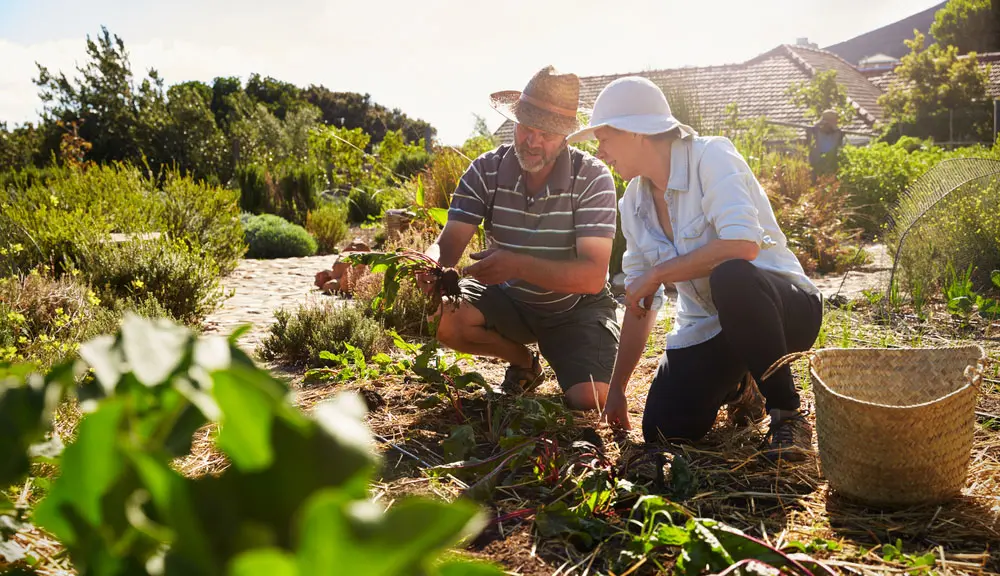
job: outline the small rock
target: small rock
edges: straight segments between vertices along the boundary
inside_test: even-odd
[[[344,250],[343,252],[367,252],[372,250],[369,245],[359,238],[355,238]]]
[[[334,279],[334,274],[332,270],[322,270],[316,273],[314,283],[316,287],[320,288],[325,289],[325,285]]]

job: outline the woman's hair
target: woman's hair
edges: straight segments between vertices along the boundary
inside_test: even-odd
[[[645,138],[649,139],[655,142],[668,142],[680,138],[681,134],[679,128],[675,128],[669,131],[650,135],[646,135]]]

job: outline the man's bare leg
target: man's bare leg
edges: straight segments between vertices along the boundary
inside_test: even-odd
[[[587,381],[576,384],[570,387],[565,393],[566,402],[571,409],[578,410],[602,410],[608,395],[609,387],[608,383]]]
[[[532,357],[528,347],[505,338],[497,331],[485,328],[485,317],[476,307],[466,302],[460,302],[457,311],[450,305],[445,305],[437,331],[437,340],[453,350],[470,354],[500,358],[518,367],[532,368]]]

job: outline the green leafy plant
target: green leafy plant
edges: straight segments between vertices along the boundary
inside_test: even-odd
[[[34,511],[33,520],[61,540],[79,573],[100,575],[127,573],[264,575],[333,573],[348,569],[353,574],[500,574],[494,568],[457,559],[439,561],[440,552],[482,527],[479,509],[469,502],[446,503],[420,499],[397,500],[388,511],[368,499],[367,486],[380,462],[363,422],[364,404],[356,394],[342,394],[324,402],[307,415],[292,407],[286,385],[258,368],[234,345],[237,336],[200,338],[180,326],[128,316],[119,333],[96,338],[81,347],[81,359],[55,368],[44,379],[27,366],[0,366],[0,426],[4,427],[0,442],[0,482],[18,481],[27,475],[31,449],[42,440],[60,396],[77,389],[85,414],[73,439],[58,458],[60,474]],[[218,423],[212,440],[232,463],[222,474],[197,478],[182,477],[170,464],[190,449],[194,432],[206,423]],[[74,375],[89,367],[94,377],[75,389]]]
[[[436,283],[432,290],[433,307],[435,311],[443,298],[454,302],[462,297],[459,285],[459,272],[453,268],[443,268],[435,261],[422,253],[405,249],[400,249],[393,252],[358,252],[347,255],[344,260],[353,265],[366,265],[374,273],[384,273],[382,292],[371,302],[372,309],[391,309],[398,293],[402,281],[408,278],[416,282],[417,275],[426,274],[434,277]]]
[[[332,366],[308,369],[305,373],[305,381],[364,381],[374,379],[386,374],[402,374],[411,366],[405,361],[395,361],[387,354],[381,352],[371,356],[371,363],[365,360],[364,351],[346,342],[342,345],[346,350],[338,355],[327,351],[320,352],[320,358]]]

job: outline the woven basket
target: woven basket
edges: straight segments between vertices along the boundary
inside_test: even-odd
[[[811,352],[811,378],[814,385],[817,436],[822,470],[832,489],[846,496],[868,504],[884,506],[909,505],[937,502],[957,495],[964,484],[972,447],[975,419],[975,403],[984,354],[982,347],[971,345],[961,347],[893,349],[825,349]]]

